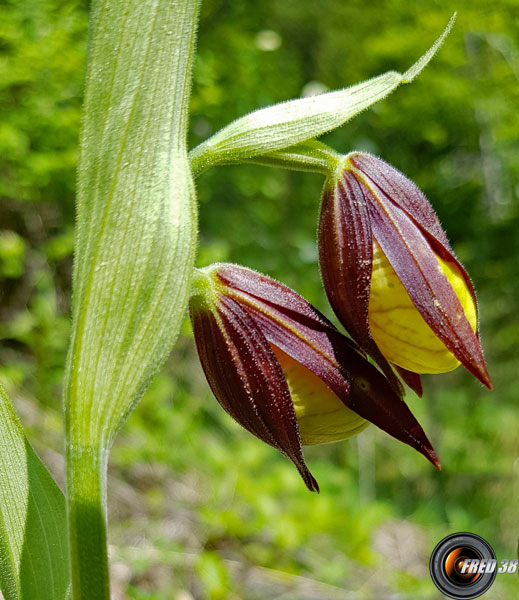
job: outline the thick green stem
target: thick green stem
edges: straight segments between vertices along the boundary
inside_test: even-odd
[[[67,481],[69,548],[72,568],[71,575],[74,599],[91,599],[96,598],[100,600],[109,598],[109,578],[106,533],[106,483],[107,453],[95,448],[83,448],[68,444],[67,451]]]
[[[108,453],[113,437],[141,396],[172,347],[184,317],[196,245],[196,204],[187,154],[186,139],[192,63],[200,0],[94,0],[92,7],[84,110],[78,166],[78,193],[73,295],[73,322],[64,393],[67,471],[67,511],[73,600],[110,600],[106,533],[106,477]]]

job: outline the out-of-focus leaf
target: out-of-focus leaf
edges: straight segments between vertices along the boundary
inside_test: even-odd
[[[65,502],[63,495],[25,437],[20,423],[4,390],[0,386],[0,588],[6,600],[63,600],[68,598],[69,580],[69,567],[67,545]]]

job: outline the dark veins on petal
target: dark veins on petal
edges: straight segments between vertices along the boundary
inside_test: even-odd
[[[303,456],[295,412],[286,381],[281,368],[269,344],[254,322],[232,297],[220,296],[218,303],[219,322],[211,312],[203,312],[193,315],[193,326],[197,347],[204,371],[213,392],[222,407],[240,424],[255,436],[284,453],[296,466],[309,490],[318,492],[318,485],[306,466]]]
[[[449,242],[434,210],[422,191],[413,182],[397,169],[383,160],[368,154],[356,153],[350,157],[350,162],[360,171],[364,174],[394,202],[400,206],[417,225],[439,241],[450,253],[454,254]]]
[[[397,394],[402,396],[404,391],[388,362],[380,351],[371,335],[368,314],[372,269],[373,247],[373,238],[368,208],[368,204],[374,201],[369,191],[358,180],[352,172],[345,171],[337,186],[325,192],[322,202],[319,225],[319,257],[324,286],[332,308],[344,327],[359,344],[375,361],[380,367]]]
[[[475,292],[472,281],[463,266],[458,260],[449,242],[437,216],[433,208],[426,197],[416,185],[401,172],[381,159],[368,154],[356,153],[351,156],[350,161],[356,168],[369,178],[374,186],[383,192],[382,199],[384,197],[403,210],[425,236],[434,250],[442,259],[455,263],[459,269],[477,306]]]

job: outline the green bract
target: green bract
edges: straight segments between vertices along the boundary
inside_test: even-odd
[[[387,96],[401,84],[411,82],[425,67],[441,45],[451,29],[456,16],[455,12],[443,32],[430,49],[409,69],[403,74],[395,71],[391,71],[347,88],[311,97],[289,101],[255,111],[236,120],[228,125],[190,152],[194,175],[215,164],[242,162],[253,157],[289,147],[321,135],[340,126],[370,106]]]

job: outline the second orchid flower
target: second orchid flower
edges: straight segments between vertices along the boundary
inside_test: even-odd
[[[462,365],[488,387],[492,387],[479,342],[475,292],[469,277],[456,257],[428,200],[410,180],[382,160],[358,151],[342,157],[316,141],[264,159],[306,165],[329,173],[321,205],[319,228],[319,256],[324,285],[332,308],[355,342],[343,336],[321,313],[290,288],[250,269],[230,264],[216,264],[195,272],[190,310],[198,353],[211,388],[222,407],[249,432],[283,453],[295,464],[310,491],[319,489],[305,463],[301,446],[338,441],[359,433],[370,422],[425,455],[438,469],[441,465],[428,439],[402,398],[404,391],[393,366],[407,384],[421,396],[421,373],[443,373]],[[365,354],[371,355],[385,375],[367,361]]]
[[[195,272],[190,310],[196,344],[203,368],[211,388],[222,407],[239,423],[252,434],[282,452],[294,463],[310,491],[319,489],[304,461],[302,446],[339,441],[362,431],[370,421],[394,437],[424,454],[436,467],[441,468],[436,454],[418,422],[381,373],[369,363],[355,344],[345,337],[316,309],[290,288],[252,270],[233,264],[216,264]]]
[[[397,390],[399,385],[389,363],[394,365],[404,380],[421,395],[420,373],[446,373],[461,364],[487,387],[492,387],[478,338],[476,297],[470,278],[456,257],[432,207],[417,186],[392,166],[380,159],[365,153],[355,152],[338,158],[335,173],[328,178],[322,201],[319,228],[319,256],[324,285],[332,308],[343,325],[360,346],[377,362]]]

